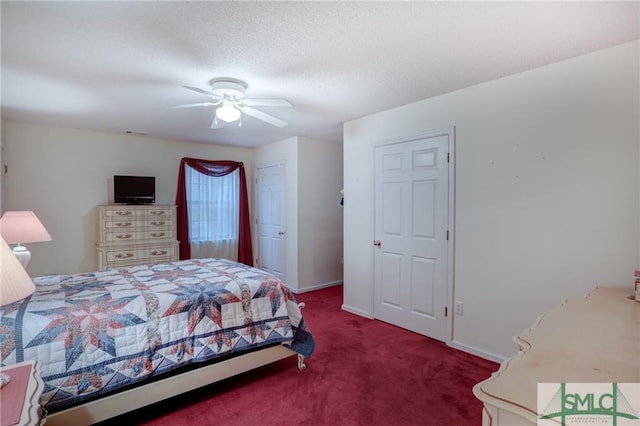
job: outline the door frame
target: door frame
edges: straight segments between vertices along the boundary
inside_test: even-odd
[[[284,204],[284,213],[285,228],[287,223],[287,199],[286,186],[287,182],[286,177],[287,170],[285,160],[278,160],[256,164],[254,168],[253,190],[254,208],[254,231],[255,237],[252,237],[252,243],[255,248],[254,253],[254,263],[257,268],[259,265],[258,261],[261,257],[260,247],[259,222],[259,202],[258,179],[258,175],[259,169],[276,166],[282,166],[284,171],[283,182],[283,192],[285,199]],[[285,261],[283,266],[285,271],[285,277],[288,277],[288,250],[285,250]],[[287,244],[285,244],[285,248],[287,248]]]
[[[372,181],[371,192],[372,190],[372,199],[375,205],[375,152],[378,147],[409,142],[432,137],[447,135],[448,139],[449,166],[448,171],[448,209],[447,218],[449,237],[447,244],[447,289],[446,304],[447,314],[445,322],[446,326],[445,333],[445,344],[451,346],[453,339],[453,318],[455,314],[454,306],[454,256],[455,252],[454,248],[455,244],[455,126],[439,130],[437,130],[404,138],[387,140],[373,143],[371,147]],[[370,307],[371,316],[375,319],[375,257],[372,244],[370,247],[371,264]],[[370,234],[371,236],[370,241],[374,241],[376,237],[375,232],[375,221],[373,219]],[[375,212],[373,208],[372,216]]]

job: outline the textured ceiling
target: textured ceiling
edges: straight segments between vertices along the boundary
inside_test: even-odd
[[[219,2],[5,2],[1,2],[1,53],[2,113],[5,118],[68,127],[122,133],[128,130],[162,138],[220,143],[251,147],[295,136],[306,136],[341,141],[342,123],[366,115],[637,39],[640,25],[639,3],[587,2]],[[186,85],[206,88],[211,80],[227,76],[246,81],[248,98],[286,98],[293,108],[261,107],[263,111],[291,123],[281,129],[246,116],[241,128],[210,129],[213,107],[173,109],[176,105],[206,101],[207,97],[180,87]]]

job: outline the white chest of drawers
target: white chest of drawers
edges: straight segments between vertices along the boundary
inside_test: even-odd
[[[179,243],[176,238],[177,229],[176,218],[176,206],[162,205],[109,205],[98,207],[99,221],[99,233],[97,246],[99,269],[115,268],[140,264],[178,260],[179,253],[178,248]]]
[[[634,289],[607,287],[597,287],[586,298],[569,301],[541,316],[533,327],[518,335],[515,339],[521,349],[517,355],[504,361],[499,370],[489,378],[475,385],[473,389],[474,395],[483,403],[482,426],[535,426],[540,416],[537,403],[537,383],[640,383],[640,304],[630,299]]]

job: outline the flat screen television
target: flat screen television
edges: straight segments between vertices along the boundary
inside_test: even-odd
[[[114,175],[114,203],[119,204],[151,204],[155,203],[155,177],[141,176],[132,176]]]

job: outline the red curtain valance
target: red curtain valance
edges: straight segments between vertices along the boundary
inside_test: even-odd
[[[190,158],[181,158],[178,179],[178,185],[176,197],[177,213],[177,236],[180,243],[180,259],[187,259],[191,258],[189,235],[189,227],[185,177],[185,167],[189,166],[199,172],[210,176],[221,177],[233,172],[239,168],[239,230],[238,253],[238,262],[253,266],[252,247],[251,241],[249,209],[245,171],[242,162],[228,161],[218,161]]]

